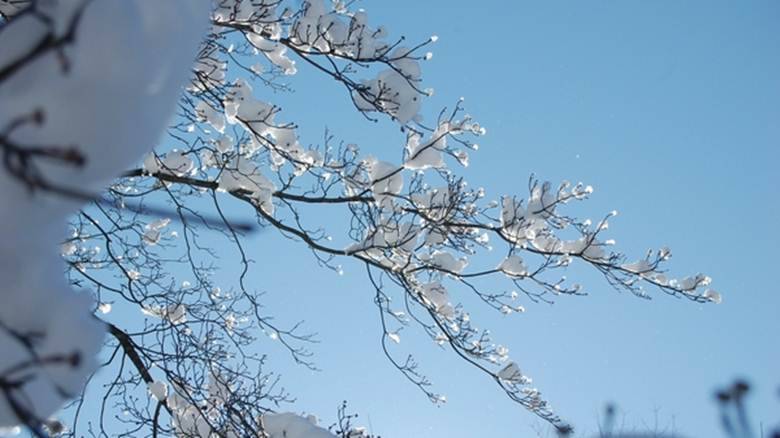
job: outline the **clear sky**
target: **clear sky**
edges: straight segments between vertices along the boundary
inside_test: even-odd
[[[582,278],[591,296],[561,298],[554,306],[528,304],[526,314],[503,317],[480,309],[474,312],[534,380],[560,414],[573,423],[584,436],[594,432],[606,402],[618,404],[621,423],[641,429],[657,424],[691,437],[720,437],[712,391],[742,375],[757,386],[750,403],[754,420],[771,426],[780,423],[780,294],[776,279],[776,251],[780,243],[777,170],[780,156],[780,5],[774,1],[576,1],[362,1],[373,25],[386,24],[391,33],[419,41],[437,33],[433,59],[424,64],[425,85],[437,90],[422,110],[431,120],[441,107],[464,95],[468,111],[489,129],[465,174],[472,184],[486,187],[489,196],[523,192],[531,172],[551,181],[582,180],[597,188],[592,200],[569,209],[585,217],[598,217],[614,208],[620,212],[609,231],[623,251],[640,257],[650,247],[672,247],[672,274],[708,273],[724,296],[723,305],[700,305],[658,294],[651,302],[613,291],[599,276],[585,269],[572,269],[569,278]],[[404,336],[449,403],[435,408],[381,356],[380,330],[369,284],[359,266],[346,263],[344,277],[319,268],[303,247],[267,231],[252,239],[255,284],[267,292],[267,308],[285,322],[304,318],[323,342],[314,347],[321,373],[296,367],[268,342],[259,344],[277,355],[273,362],[298,400],[294,408],[330,417],[340,400],[348,400],[363,422],[384,437],[530,437],[541,423],[506,398],[493,383],[436,346]],[[296,94],[266,97],[283,107],[286,118],[299,123],[303,144],[318,143],[326,126],[340,139],[357,144],[381,158],[398,159],[404,138],[392,123],[371,123],[354,113],[338,85],[302,68],[292,81]],[[338,98],[344,105],[322,105]]]

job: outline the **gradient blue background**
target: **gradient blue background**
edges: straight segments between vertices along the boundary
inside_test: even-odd
[[[650,302],[613,291],[595,271],[573,267],[567,275],[587,285],[588,297],[563,297],[552,305],[526,303],[527,313],[506,317],[486,310],[465,296],[481,326],[489,327],[560,413],[585,437],[596,432],[606,402],[619,405],[618,422],[629,428],[674,431],[690,437],[721,437],[712,392],[736,377],[747,377],[756,387],[750,402],[753,420],[773,427],[780,422],[780,292],[777,285],[777,249],[780,244],[777,169],[780,157],[780,2],[694,1],[513,1],[375,0],[358,3],[368,10],[372,25],[386,24],[391,32],[419,42],[437,33],[433,59],[424,64],[425,85],[437,89],[422,110],[431,121],[442,107],[464,95],[467,109],[489,130],[469,168],[461,171],[473,185],[485,186],[489,197],[525,193],[529,174],[536,173],[541,179],[583,181],[596,187],[592,200],[569,207],[569,212],[594,219],[615,208],[620,211],[609,232],[623,250],[640,258],[648,248],[672,247],[672,274],[681,276],[704,271],[724,295],[723,305],[701,305],[659,294]],[[273,356],[268,367],[282,373],[286,388],[299,399],[290,409],[318,413],[327,425],[341,400],[348,400],[363,424],[385,437],[530,437],[546,426],[508,400],[490,380],[411,330],[402,332],[402,347],[412,349],[449,403],[434,407],[384,359],[379,344],[381,333],[371,287],[360,265],[345,261],[343,277],[320,268],[305,247],[268,231],[252,236],[247,247],[255,262],[249,280],[254,287],[266,291],[265,304],[281,325],[303,319],[323,342],[313,346],[320,373],[297,367],[273,340],[262,339],[257,349]],[[289,80],[296,93],[278,96],[258,86],[257,96],[283,106],[279,120],[298,122],[303,144],[320,143],[326,126],[338,139],[355,143],[381,159],[398,162],[404,138],[392,122],[369,123],[352,108],[341,87],[299,63],[300,74]],[[343,229],[343,212],[334,207],[318,212],[308,224],[326,224],[334,235]],[[229,267],[233,249],[223,241],[222,262]],[[247,208],[233,206],[230,215],[252,214]],[[229,285],[235,272],[227,268],[220,277]]]

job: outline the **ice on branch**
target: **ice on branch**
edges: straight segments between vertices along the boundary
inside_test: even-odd
[[[212,87],[224,85],[226,79],[227,63],[219,60],[208,54],[204,54],[197,59],[193,69],[195,74],[188,89],[193,92],[198,93],[202,93],[208,91]]]
[[[456,211],[450,197],[450,188],[445,186],[427,190],[421,193],[415,193],[411,196],[415,208],[419,209],[423,217],[429,222],[438,222],[448,220]]]
[[[294,61],[287,56],[287,47],[279,42],[282,31],[282,24],[277,9],[279,2],[229,0],[217,2],[213,15],[214,22],[217,26],[222,25],[231,26],[229,25],[246,26],[248,31],[243,34],[255,50],[255,54],[263,55],[272,64],[277,67],[286,75],[294,75],[297,71]]]
[[[229,124],[237,124],[243,127],[250,138],[249,142],[242,147],[241,153],[248,159],[260,151],[267,150],[270,154],[272,169],[277,170],[289,162],[294,168],[295,175],[299,175],[313,167],[322,165],[322,157],[317,151],[304,149],[299,142],[295,128],[291,125],[280,125],[275,122],[277,107],[254,98],[251,85],[243,79],[238,79],[232,86],[224,102],[226,119]],[[224,136],[219,141],[218,147],[221,153],[228,153],[233,147],[224,143],[229,141]]]
[[[340,12],[337,7],[332,12],[327,9],[323,0],[308,0],[301,17],[293,23],[290,37],[304,49],[350,57],[358,59],[372,59],[386,54],[390,46],[382,40],[387,34],[386,30],[382,27],[374,29],[369,26],[367,14],[363,11],[349,12],[345,9]]]
[[[273,19],[277,14],[276,10],[279,2],[263,0],[259,1],[231,0],[219,0],[215,5],[213,16],[218,22],[226,22],[230,21],[245,22],[255,19],[260,22],[266,22],[273,23]],[[272,27],[267,28],[272,30]]]
[[[165,382],[159,381],[154,381],[147,384],[147,388],[151,396],[156,400],[162,402],[166,400],[168,393],[168,386]]]
[[[272,201],[272,196],[275,190],[274,184],[262,174],[258,165],[248,159],[236,156],[230,166],[224,168],[221,176],[219,180],[219,188],[228,192],[239,191],[247,192],[249,197],[251,197],[265,213],[272,216],[274,213],[274,205]]]
[[[297,69],[294,61],[287,56],[287,47],[275,41],[265,38],[259,34],[252,33],[247,35],[247,39],[252,43],[259,53],[263,55],[274,65],[280,68],[285,75],[293,75],[297,73]]]
[[[385,41],[388,34],[384,27],[369,27],[367,14],[362,10],[353,12],[343,5],[336,4],[328,5],[322,0],[310,0],[303,3],[302,11],[293,15],[286,10],[279,14],[277,2],[220,2],[214,14],[215,26],[230,29],[240,29],[257,54],[264,56],[271,65],[286,75],[297,73],[296,61],[291,56],[302,58],[308,63],[319,65],[337,80],[343,80],[351,91],[353,100],[357,108],[365,112],[380,112],[393,116],[401,125],[417,118],[421,97],[427,93],[420,89],[421,76],[419,60],[430,58],[428,54],[420,55],[415,53],[420,47],[436,40],[436,37],[417,47],[409,48]],[[350,77],[351,69],[340,66],[340,62],[375,63],[387,67],[377,73],[376,77],[362,80]],[[324,55],[335,62],[327,65],[319,64],[319,58]],[[245,67],[260,75],[264,68]]]
[[[452,319],[455,315],[455,310],[450,301],[449,295],[445,287],[439,282],[431,282],[419,286],[418,290],[424,300],[432,305],[433,309],[445,318]]]
[[[546,224],[544,220],[527,211],[524,207],[521,202],[514,198],[504,197],[502,200],[501,223],[502,230],[507,237],[516,243],[521,244],[534,239],[542,230],[546,229]]]
[[[360,252],[389,267],[397,269],[413,267],[410,263],[409,256],[417,249],[420,227],[409,222],[399,223],[382,216],[376,227],[367,229],[365,238],[360,242],[351,245],[345,250],[349,253]]]
[[[280,413],[276,414],[267,414],[262,417],[262,422],[264,430],[269,436],[269,438],[337,438],[327,430],[317,426],[316,418],[312,417],[305,418],[301,416],[291,413]]]
[[[416,170],[420,170],[430,168],[441,168],[446,166],[443,157],[443,153],[447,146],[448,125],[446,123],[439,126],[428,141],[422,143],[422,136],[418,133],[411,133],[407,140],[406,151],[408,157],[404,165],[407,169]]]
[[[142,309],[142,312],[146,315],[161,319],[165,319],[174,325],[185,323],[187,320],[187,306],[184,304],[174,304],[166,306],[151,306]]]
[[[650,272],[655,268],[652,263],[647,260],[641,260],[634,262],[624,264],[620,266],[627,271],[637,274],[642,274]]]
[[[153,246],[158,244],[162,236],[162,231],[170,224],[170,219],[166,218],[162,218],[148,224],[144,227],[143,242],[147,245]]]
[[[500,379],[508,382],[517,383],[521,383],[526,381],[526,379],[522,373],[518,365],[515,362],[511,361],[505,365],[496,375]]]
[[[520,256],[516,255],[511,255],[503,260],[497,268],[509,276],[514,277],[523,277],[528,275],[528,269],[523,260]]]
[[[707,289],[702,295],[704,298],[716,304],[721,304],[722,300],[721,294],[716,291],[711,289]]]
[[[273,125],[276,112],[276,108],[272,105],[261,101],[254,98],[252,86],[245,79],[238,79],[233,84],[224,102],[224,109],[228,123],[234,124],[243,122],[251,132],[259,136],[264,136]]]
[[[224,133],[226,122],[224,113],[213,108],[206,101],[200,101],[195,109],[200,122],[205,122],[212,126],[217,132]]]
[[[365,111],[381,111],[393,116],[401,124],[405,124],[414,119],[420,110],[422,93],[417,89],[414,83],[419,81],[419,70],[416,61],[406,59],[406,64],[401,64],[392,68],[380,72],[375,79],[363,81],[354,98],[358,109]],[[404,53],[409,53],[409,48],[398,48],[392,56],[402,58]]]
[[[369,157],[365,161],[368,171],[368,175],[370,179],[371,190],[377,203],[381,206],[386,207],[392,206],[394,195],[398,195],[403,188],[404,181],[402,169],[388,162],[380,161],[373,157]]]
[[[185,152],[174,149],[168,153],[160,157],[153,153],[147,154],[144,160],[144,170],[150,174],[161,173],[180,177],[189,176],[195,169],[195,164],[193,159]]]
[[[451,253],[444,251],[436,250],[429,254],[423,254],[419,256],[421,260],[425,262],[430,266],[445,273],[458,274],[468,265],[468,260],[464,257],[458,258],[456,259]]]
[[[165,386],[165,400],[171,412],[171,420],[172,426],[177,436],[182,436],[203,438],[217,436],[235,438],[246,435],[238,432],[232,422],[225,423],[220,417],[225,416],[241,422],[255,424],[255,419],[247,420],[238,417],[236,413],[225,414],[229,411],[226,407],[231,401],[235,387],[217,371],[211,369],[205,385],[205,393],[202,400],[195,400],[191,395],[197,392],[192,388],[185,388],[175,383],[169,387]],[[149,385],[157,385],[156,381]]]
[[[61,247],[61,255],[65,257],[71,256],[73,255],[78,251],[79,247],[77,243],[71,241],[69,242],[63,243]]]
[[[399,332],[389,332],[388,334],[387,332],[387,337],[392,341],[397,344],[401,342],[401,339],[399,334],[397,333]]]

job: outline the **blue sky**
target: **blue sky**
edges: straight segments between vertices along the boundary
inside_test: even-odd
[[[644,1],[537,2],[484,0],[480,2],[396,0],[392,2],[362,1],[373,24],[386,24],[391,33],[417,41],[438,34],[433,59],[424,65],[425,86],[435,87],[436,95],[425,103],[424,112],[431,120],[443,106],[465,96],[467,110],[489,130],[465,175],[472,184],[486,187],[489,196],[524,192],[529,174],[553,181],[582,180],[597,188],[592,200],[569,209],[585,217],[598,217],[614,208],[620,212],[609,232],[623,251],[640,257],[649,248],[672,247],[672,274],[708,273],[724,296],[723,305],[700,305],[657,294],[650,302],[613,291],[597,274],[575,267],[568,275],[585,283],[591,296],[562,298],[552,306],[527,304],[527,313],[506,318],[477,308],[473,313],[502,342],[558,410],[585,435],[594,432],[605,403],[617,403],[621,423],[640,429],[666,426],[686,436],[720,436],[712,391],[741,375],[757,386],[749,404],[756,424],[777,425],[780,378],[780,295],[775,278],[776,250],[780,243],[777,170],[780,156],[780,2]],[[304,247],[268,232],[252,237],[255,285],[266,292],[267,308],[283,321],[305,320],[323,342],[314,347],[321,373],[297,368],[267,341],[259,347],[277,353],[272,363],[284,376],[287,388],[299,399],[294,409],[316,412],[327,419],[341,400],[348,400],[362,422],[385,437],[530,437],[540,422],[504,397],[490,381],[429,342],[406,335],[401,342],[413,350],[449,402],[441,408],[432,405],[383,359],[379,343],[381,333],[370,287],[360,266],[346,263],[344,277],[319,268]],[[381,158],[398,159],[404,138],[391,122],[370,123],[354,112],[338,85],[302,68],[291,83],[297,91],[291,95],[262,95],[282,106],[286,116],[300,124],[303,143],[317,143],[326,127],[346,142],[354,142]],[[325,214],[326,223],[338,220]]]

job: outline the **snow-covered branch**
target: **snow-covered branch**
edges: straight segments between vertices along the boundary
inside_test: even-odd
[[[340,273],[344,264],[364,267],[383,331],[381,346],[393,367],[435,403],[445,402],[410,351],[403,351],[403,337],[418,332],[484,373],[509,399],[563,431],[570,429],[521,368],[522,361],[472,320],[470,310],[455,298],[466,291],[500,314],[523,313],[527,304],[586,294],[587,289],[564,276],[574,262],[597,270],[613,288],[650,299],[652,290],[697,302],[720,302],[705,274],[676,278],[666,270],[671,251],[662,247],[636,259],[621,253],[607,233],[615,211],[594,220],[573,212],[594,190],[583,183],[550,183],[531,176],[526,192],[494,196],[460,176],[487,130],[465,111],[462,99],[425,124],[420,106],[433,90],[423,87],[422,67],[437,36],[412,45],[340,2],[307,1],[297,8],[281,0],[215,0],[206,41],[200,41],[198,23],[206,21],[207,0],[168,3],[106,0],[38,2],[23,11],[18,2],[0,0],[0,46],[15,48],[0,55],[0,140],[4,159],[0,195],[17,210],[0,214],[4,228],[3,258],[13,253],[19,264],[0,268],[1,278],[15,281],[2,298],[24,308],[11,314],[0,313],[0,347],[15,354],[0,358],[1,426],[23,423],[38,428],[65,398],[16,406],[29,380],[16,379],[19,370],[37,369],[32,380],[68,365],[77,376],[54,374],[52,388],[65,385],[67,397],[76,395],[94,368],[103,325],[109,327],[109,358],[102,366],[115,377],[101,395],[126,412],[119,420],[132,434],[189,436],[356,437],[365,433],[352,425],[343,410],[330,432],[301,416],[276,412],[290,398],[276,374],[265,370],[266,357],[249,348],[265,338],[278,342],[297,364],[316,368],[307,346],[317,338],[296,322],[287,327],[265,312],[261,295],[250,282],[252,259],[244,247],[242,230],[224,214],[226,201],[251,207],[256,222],[305,245],[322,266]],[[304,147],[292,115],[257,97],[258,86],[284,92],[298,69],[309,68],[345,90],[345,96],[365,118],[387,117],[397,123],[403,134],[390,151],[340,142],[329,132],[320,146]],[[213,278],[219,257],[207,240],[217,234],[233,245],[236,284],[218,285]],[[325,208],[340,211],[345,227],[323,230],[317,213]],[[63,256],[71,285],[93,291],[97,304],[76,297],[60,277]],[[37,313],[41,301],[58,303],[64,316]],[[147,217],[161,201],[170,207],[168,218]],[[71,235],[59,238],[66,217],[79,211],[71,220]],[[105,200],[93,197],[113,178]],[[151,152],[166,124],[168,139]],[[54,329],[62,338],[54,349],[48,346]],[[182,89],[176,118],[168,118]],[[93,307],[105,324],[85,315]],[[189,82],[184,74],[198,51]],[[80,426],[77,414],[69,427],[75,432]],[[131,323],[115,314],[138,315]],[[98,433],[109,434],[101,420]],[[32,394],[48,394],[38,386]]]
[[[137,2],[96,1],[36,2],[29,5],[5,1],[0,12],[8,21],[0,26],[0,144],[4,161],[0,178],[0,198],[7,206],[0,215],[2,240],[0,277],[5,285],[0,308],[0,428],[24,424],[36,435],[43,436],[50,415],[69,399],[78,396],[97,365],[97,355],[103,343],[103,325],[92,316],[93,302],[85,292],[75,293],[62,275],[64,264],[56,245],[68,218],[89,197],[84,195],[96,191],[149,150],[163,129],[184,82],[208,14],[205,2],[180,2],[154,7]],[[113,64],[111,71],[103,71],[104,60],[117,52],[125,56]],[[185,18],[177,27],[163,21],[175,15]]]

